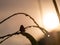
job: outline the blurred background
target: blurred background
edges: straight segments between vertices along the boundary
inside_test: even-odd
[[[26,32],[32,35],[36,40],[39,44],[40,45],[60,45],[59,41],[60,43],[60,27],[59,29],[60,26],[58,16],[57,16],[55,8],[53,3],[52,0],[0,0],[0,21],[1,21],[11,15],[18,12],[23,12],[28,14],[35,19],[35,20],[39,25],[40,26],[44,28],[50,33],[51,37],[50,38],[46,37],[45,37],[43,32],[37,28],[32,28],[26,29]],[[0,36],[7,35],[5,34],[10,34],[19,30],[20,26],[20,25],[24,25],[24,27],[32,25],[35,25],[31,19],[23,15],[17,15],[19,16],[15,16],[4,22],[5,23],[0,24]],[[21,35],[16,35],[14,36],[13,36],[5,41],[1,44],[0,45],[31,45],[31,42],[25,37]],[[60,13],[60,2],[59,4],[60,0],[56,0],[58,7]]]

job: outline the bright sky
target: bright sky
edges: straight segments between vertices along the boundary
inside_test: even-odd
[[[59,21],[56,11],[54,7],[54,3],[53,5],[52,0],[42,0],[43,3],[41,3],[42,7],[42,13],[43,17],[42,15],[43,19],[43,24],[45,28],[49,31],[54,30],[58,25],[59,27]],[[58,8],[59,10],[59,5]],[[59,1],[55,1],[57,2]],[[47,2],[46,3],[46,1],[47,1]],[[59,3],[57,3],[57,4],[58,4]]]

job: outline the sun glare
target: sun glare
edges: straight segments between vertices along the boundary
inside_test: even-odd
[[[57,15],[55,14],[57,13],[49,12],[47,14],[46,12],[44,16],[43,17],[43,24],[46,29],[51,30],[55,28],[59,25],[59,20]]]

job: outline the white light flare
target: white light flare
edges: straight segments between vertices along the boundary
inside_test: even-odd
[[[46,14],[46,11],[44,16],[43,14],[43,23],[44,27],[48,30],[52,30],[56,28],[59,24],[59,19],[56,13],[55,13],[51,11],[52,12],[47,12]]]

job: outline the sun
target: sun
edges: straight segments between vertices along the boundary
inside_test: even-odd
[[[51,12],[47,12],[46,15],[43,16],[43,23],[44,27],[48,30],[51,30],[55,28],[59,25],[59,21],[58,17],[55,13]]]

